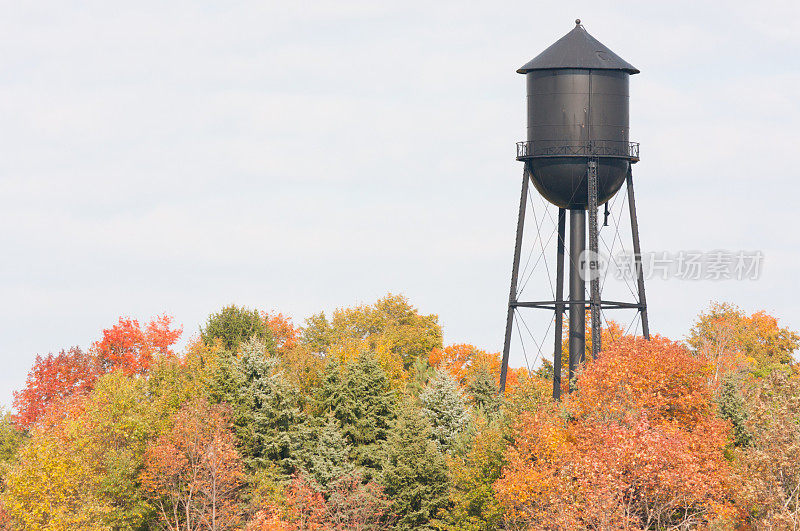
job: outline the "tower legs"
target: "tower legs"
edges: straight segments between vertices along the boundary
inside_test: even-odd
[[[555,339],[553,363],[553,398],[559,401],[561,396],[562,350],[563,322],[564,306],[563,300],[564,266],[565,230],[566,212],[564,208],[559,208],[558,215],[558,230],[556,276],[555,309]]]
[[[515,247],[512,268],[512,272],[504,343],[499,390],[502,397],[505,392],[505,387],[509,357],[514,313],[516,306],[516,298],[518,274],[522,243],[529,183],[528,168],[526,163],[523,172],[523,177],[516,233]]]
[[[636,212],[632,173],[630,164],[628,170],[626,177],[627,190],[632,234],[634,255],[639,301],[641,316],[643,337],[648,340],[650,339],[649,324],[641,259],[641,251],[640,247],[638,223]]]

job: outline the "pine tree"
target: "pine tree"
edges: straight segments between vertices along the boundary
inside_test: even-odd
[[[446,370],[437,370],[435,375],[420,396],[422,407],[422,412],[432,426],[432,436],[441,451],[448,451],[455,438],[466,429],[470,421],[470,417],[464,396],[457,383]]]
[[[264,343],[254,337],[243,344],[240,358],[229,355],[221,358],[215,376],[211,394],[214,399],[232,404],[233,412],[233,421],[242,454],[245,462],[251,470],[259,469],[275,462],[286,477],[292,474],[298,465],[301,433],[305,419],[298,394],[288,385],[278,370],[279,359],[265,356],[267,351]]]
[[[345,400],[344,369],[338,360],[331,356],[327,361],[316,401],[319,409],[323,414],[332,413],[338,418],[337,409]]]
[[[325,422],[317,429],[316,440],[313,450],[307,461],[307,470],[316,482],[324,489],[328,489],[334,481],[354,472],[355,468],[349,457],[351,449],[342,433],[338,422],[331,412],[325,418]]]
[[[393,510],[399,517],[396,528],[400,530],[413,530],[432,529],[431,525],[441,509],[447,509],[448,503],[449,480],[447,464],[444,457],[430,438],[430,427],[420,411],[410,403],[405,403],[401,409],[393,430],[387,442],[387,454],[383,472],[383,482],[387,493],[394,502]]]
[[[499,390],[494,377],[486,368],[481,368],[473,374],[467,386],[467,392],[473,405],[491,416],[499,410],[500,404]]]
[[[329,364],[323,383],[321,401],[324,411],[330,411],[341,424],[342,432],[351,448],[351,457],[354,463],[364,469],[365,480],[370,480],[380,471],[385,442],[395,416],[395,397],[385,373],[376,360],[369,353],[362,353],[355,362],[348,364],[342,376],[335,363]]]
[[[407,390],[412,396],[417,397],[420,395],[431,378],[435,377],[435,370],[430,364],[428,360],[423,357],[415,359],[409,370],[409,379],[406,386]]]
[[[717,393],[718,412],[720,417],[731,422],[735,445],[739,447],[747,446],[751,440],[751,435],[748,431],[746,425],[748,419],[745,399],[742,391],[744,372],[727,374],[723,378],[722,384]]]

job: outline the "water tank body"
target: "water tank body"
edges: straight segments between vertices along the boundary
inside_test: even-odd
[[[588,34],[581,24],[541,54],[519,69],[527,77],[527,140],[520,158],[529,160],[533,171],[533,182],[540,194],[557,206],[570,209],[585,208],[588,202],[586,181],[587,163],[591,155],[598,158],[598,204],[606,202],[620,189],[632,160],[629,139],[629,77],[638,71]]]

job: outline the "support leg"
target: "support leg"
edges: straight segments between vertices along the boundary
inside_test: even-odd
[[[563,295],[564,273],[565,228],[566,212],[564,208],[560,208],[558,214],[558,235],[557,248],[555,310],[555,339],[553,363],[554,374],[553,379],[553,398],[560,401],[561,393],[562,351],[563,318],[564,312]]]
[[[631,167],[630,164],[626,178],[628,199],[631,223],[632,234],[638,290],[643,335],[648,341],[650,338],[648,317],[641,258],[638,223],[636,213],[635,201]]]
[[[501,371],[499,392],[502,397],[505,393],[505,389],[508,365],[514,313],[515,309],[518,274],[522,243],[529,183],[528,168],[526,163],[523,173],[523,177],[516,235],[516,240],[513,260],[506,326]]]
[[[585,222],[585,212],[584,208],[570,209],[570,287],[569,296],[570,300],[569,315],[569,384],[571,392],[574,384],[574,377],[577,366],[585,360],[585,283],[580,269],[586,245]]]
[[[590,299],[591,321],[592,358],[596,360],[601,350],[601,338],[600,299],[601,301],[598,256],[598,196],[597,159],[590,158],[588,162],[587,174],[588,188],[589,242],[589,261],[586,265],[586,272],[590,275]]]

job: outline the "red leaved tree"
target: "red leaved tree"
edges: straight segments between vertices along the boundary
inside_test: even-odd
[[[14,393],[15,423],[26,430],[36,424],[53,404],[71,396],[89,394],[100,376],[120,369],[127,375],[146,373],[155,355],[173,355],[171,348],[182,334],[182,328],[171,328],[173,318],[165,315],[154,318],[143,329],[136,320],[121,317],[116,325],[103,331],[103,338],[93,344],[88,354],[77,347],[54,355],[38,356],[28,375],[25,388]]]
[[[79,347],[74,347],[67,351],[62,351],[56,355],[37,356],[34,364],[28,374],[25,387],[20,391],[14,391],[13,405],[17,413],[14,418],[16,424],[24,429],[28,429],[41,419],[51,405],[71,396],[88,394],[98,377],[92,356],[84,352]]]
[[[142,374],[148,371],[154,355],[170,356],[174,354],[171,348],[178,340],[182,332],[182,328],[171,329],[172,317],[164,315],[154,318],[143,330],[137,320],[121,316],[118,323],[112,327],[104,330],[102,339],[93,344],[92,351],[96,358],[100,373],[106,373],[118,369],[122,369],[126,375]]]

